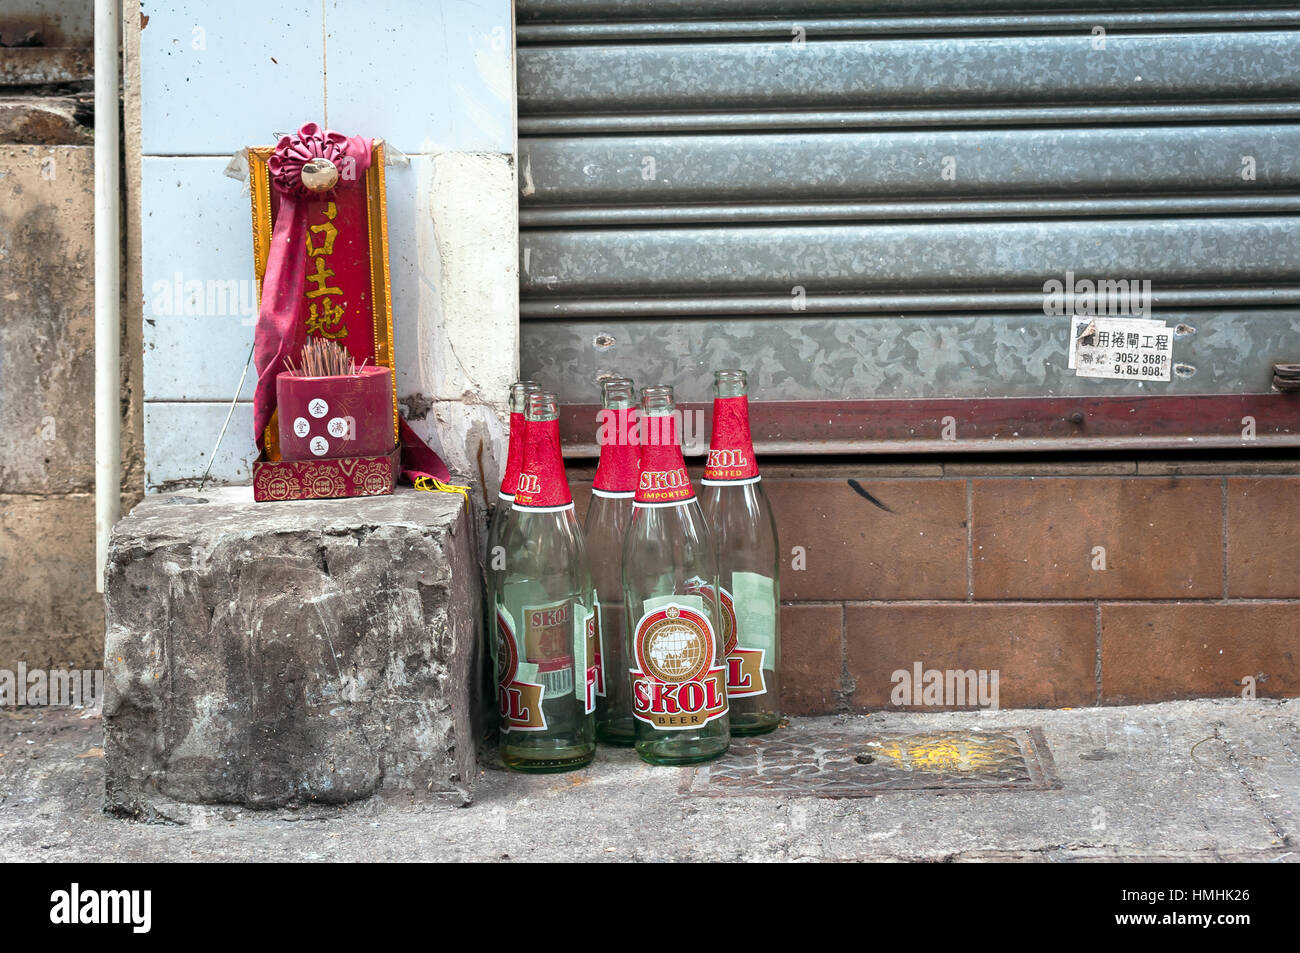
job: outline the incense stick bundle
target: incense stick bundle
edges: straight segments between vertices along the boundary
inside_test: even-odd
[[[315,377],[353,375],[357,374],[357,366],[353,357],[344,347],[334,340],[310,338],[301,350],[299,362],[296,366],[291,358],[286,357],[285,362],[289,374],[298,377]]]

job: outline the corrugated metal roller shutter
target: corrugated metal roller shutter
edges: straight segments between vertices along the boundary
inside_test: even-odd
[[[596,379],[612,372],[675,385],[687,401],[707,398],[708,369],[726,365],[749,367],[768,401],[1268,394],[1274,362],[1300,358],[1300,9],[1116,0],[1089,9],[1056,0],[885,0],[872,3],[724,1],[518,0],[522,369],[559,388],[564,402],[591,403]],[[1151,279],[1157,317],[1179,327],[1174,380],[1147,384],[1078,378],[1067,367],[1068,321],[1043,314],[1043,282],[1069,270],[1081,277]]]

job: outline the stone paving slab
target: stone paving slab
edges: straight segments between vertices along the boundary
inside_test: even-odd
[[[701,797],[680,793],[685,770],[650,767],[625,750],[602,748],[591,768],[570,774],[534,777],[512,775],[488,765],[479,773],[473,805],[459,809],[420,794],[387,795],[349,806],[257,811],[236,807],[193,807],[181,824],[141,824],[103,815],[99,719],[71,710],[5,710],[0,720],[0,861],[140,860],[597,860],[801,860],[1054,861],[1212,860],[1290,862],[1300,859],[1295,833],[1300,812],[1300,760],[1295,743],[1300,701],[1211,700],[1144,706],[1051,711],[865,715],[793,720],[795,727],[878,733],[1040,727],[1062,786],[1056,790],[1013,791],[893,792],[864,798],[772,797]]]

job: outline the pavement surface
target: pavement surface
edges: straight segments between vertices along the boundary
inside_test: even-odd
[[[892,791],[854,798],[797,794],[797,780],[778,792],[693,794],[704,788],[690,769],[645,766],[632,751],[602,748],[590,768],[562,775],[521,776],[489,766],[478,775],[470,807],[414,798],[376,798],[352,806],[258,812],[235,806],[182,806],[172,823],[142,823],[105,815],[101,809],[103,770],[100,721],[94,713],[65,709],[0,709],[0,861],[219,861],[223,860],[394,861],[742,860],[747,861],[883,860],[908,861],[1300,861],[1300,701],[1232,699],[1070,710],[861,715],[792,719],[791,734],[825,731],[868,739],[900,733],[958,731],[977,737],[1012,728],[1040,728],[1056,783],[1044,789]]]

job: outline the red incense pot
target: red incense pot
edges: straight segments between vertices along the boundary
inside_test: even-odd
[[[382,366],[367,366],[355,374],[311,377],[282,372],[277,376],[276,386],[281,458],[287,461],[379,456],[389,453],[395,444],[392,370]]]

